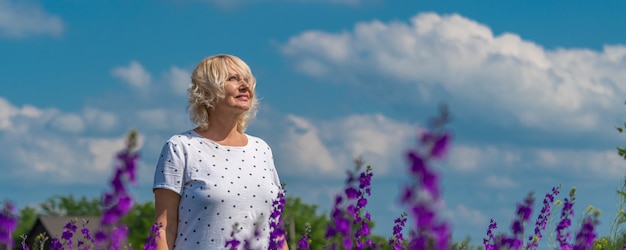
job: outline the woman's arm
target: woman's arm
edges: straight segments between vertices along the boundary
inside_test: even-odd
[[[160,224],[159,233],[159,237],[157,240],[157,250],[170,250],[174,249],[174,244],[178,229],[178,208],[180,199],[180,195],[173,191],[166,189],[158,188],[154,189],[155,203],[155,214],[156,216],[155,220],[158,226]]]
[[[284,242],[281,248],[281,250],[289,250],[288,243],[286,239],[285,240],[285,235],[283,235],[278,239],[283,240],[284,240]]]

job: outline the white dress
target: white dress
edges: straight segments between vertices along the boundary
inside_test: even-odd
[[[236,238],[241,241],[240,249],[242,249],[244,239],[249,239],[255,249],[267,249],[269,241],[269,225],[268,221],[272,208],[272,202],[276,199],[281,186],[274,164],[271,150],[267,143],[261,139],[247,134],[248,142],[246,146],[222,146],[190,130],[178,135],[174,135],[165,143],[156,167],[153,188],[161,188],[168,189],[180,194],[178,232],[175,243],[175,249],[225,249],[225,242],[232,238],[233,226],[237,225]],[[259,234],[254,238],[255,227]]]

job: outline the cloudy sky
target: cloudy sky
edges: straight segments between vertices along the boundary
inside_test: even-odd
[[[258,79],[258,94],[262,100],[259,114],[247,132],[265,139],[273,147],[277,168],[289,194],[302,197],[306,202],[319,204],[322,211],[329,211],[333,194],[341,189],[346,171],[358,155],[374,167],[373,192],[369,206],[377,226],[374,233],[390,236],[393,219],[404,210],[398,204],[396,194],[406,179],[405,151],[416,145],[416,135],[428,117],[435,115],[439,104],[447,103],[453,116],[454,145],[447,160],[435,166],[441,175],[444,200],[442,215],[452,223],[456,241],[470,236],[475,244],[480,243],[491,217],[507,230],[515,211],[515,204],[533,190],[538,204],[552,186],[562,185],[564,194],[574,185],[579,190],[575,206],[578,217],[589,204],[603,211],[600,231],[605,234],[617,207],[615,192],[626,174],[626,162],[616,155],[615,147],[626,143],[613,127],[626,121],[626,22],[624,1],[604,1],[600,4],[584,1],[520,1],[514,2],[474,1],[292,0],[74,1],[0,0],[0,171],[1,197],[22,206],[35,204],[55,195],[97,196],[106,189],[114,153],[122,147],[125,134],[131,127],[140,130],[142,146],[139,184],[132,189],[138,201],[152,200],[151,185],[156,155],[169,135],[190,129],[185,96],[191,70],[204,57],[220,53],[234,54],[248,62]]]

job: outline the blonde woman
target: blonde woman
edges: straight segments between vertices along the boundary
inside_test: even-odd
[[[191,121],[198,127],[173,136],[164,145],[156,167],[153,188],[155,198],[156,222],[161,225],[157,249],[225,249],[226,241],[233,238],[230,233],[235,232],[235,237],[241,241],[248,240],[254,249],[267,249],[269,242],[269,227],[268,221],[272,207],[272,203],[281,188],[279,178],[275,168],[271,149],[266,142],[259,138],[245,133],[246,128],[256,112],[258,101],[255,95],[256,80],[247,64],[239,58],[231,55],[217,55],[206,58],[200,62],[192,73],[188,99],[188,109]]]

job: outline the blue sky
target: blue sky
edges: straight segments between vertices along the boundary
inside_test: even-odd
[[[537,209],[544,195],[551,187],[562,184],[564,195],[573,185],[578,188],[577,217],[589,204],[603,211],[600,233],[606,233],[617,205],[615,191],[626,174],[626,163],[615,154],[615,147],[626,143],[612,128],[626,120],[626,39],[625,1],[463,1],[302,0],[86,1],[26,1],[0,0],[0,140],[1,198],[13,201],[19,206],[35,204],[51,196],[73,194],[94,197],[104,191],[111,170],[113,154],[122,147],[124,134],[131,128],[138,128],[142,142],[139,184],[132,190],[139,202],[153,199],[150,187],[157,153],[168,136],[191,128],[185,108],[185,92],[191,70],[204,57],[220,53],[236,54],[247,62],[257,77],[261,108],[248,133],[264,138],[273,147],[277,168],[289,192],[328,211],[333,195],[341,189],[345,171],[359,154],[374,168],[373,193],[368,206],[377,225],[375,233],[390,235],[393,219],[401,213],[396,194],[405,180],[404,152],[415,144],[415,136],[440,103],[447,103],[453,115],[454,146],[446,162],[436,166],[441,175],[444,195],[441,213],[453,224],[456,241],[469,236],[478,245],[492,217],[506,230],[513,216],[516,202],[521,202],[528,192],[535,191]]]

